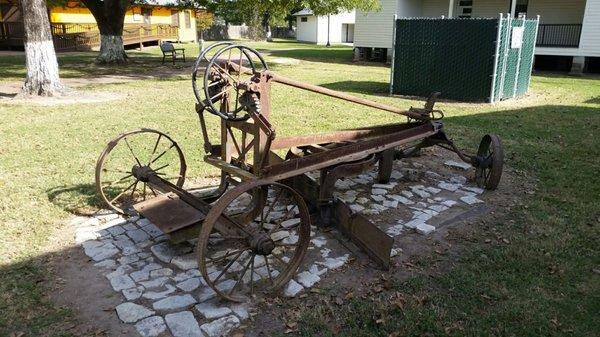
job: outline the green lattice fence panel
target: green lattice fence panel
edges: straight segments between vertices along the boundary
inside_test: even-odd
[[[505,67],[504,74],[503,89],[501,98],[506,99],[514,97],[515,86],[517,81],[517,70],[519,67],[521,48],[512,48],[511,44],[512,44],[513,35],[515,27],[521,27],[522,23],[522,20],[506,20],[513,24],[506,24],[510,29],[510,36],[509,40],[507,44],[508,48],[504,61],[505,62],[504,69]]]
[[[405,95],[427,96],[434,91],[440,91],[443,98],[467,101],[484,101],[489,99],[491,88],[491,80],[494,67],[494,57],[496,46],[497,19],[401,19],[396,21],[396,35],[394,56],[393,93]]]
[[[538,20],[513,19],[506,17],[493,19],[396,19],[396,28],[391,93],[406,95],[426,96],[433,91],[440,91],[444,98],[466,101],[497,101],[523,95],[528,91]],[[520,31],[522,26],[522,41],[520,37]]]
[[[493,95],[490,101],[494,102],[500,100],[504,91],[504,75],[503,75],[506,71],[507,62],[504,61],[508,53],[510,40],[510,28],[508,19],[498,19],[498,28],[499,32],[496,35],[500,38],[496,41],[498,42],[497,51],[498,54],[496,58],[496,72],[494,77],[492,80],[494,83],[494,88]]]
[[[518,74],[516,96],[519,97],[525,95],[529,88],[531,74],[533,63],[535,46],[536,42],[538,26],[538,20],[524,20],[524,30],[520,65]]]

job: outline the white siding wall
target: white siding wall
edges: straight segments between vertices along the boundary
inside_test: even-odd
[[[396,12],[399,17],[422,17],[422,0],[397,0],[397,8]]]
[[[528,11],[527,13],[528,17],[534,17],[540,14],[540,22],[543,24],[581,24],[583,20],[583,17],[586,4],[586,0],[529,0]],[[587,0],[590,2],[594,2],[594,0]]]
[[[587,0],[585,15],[583,21],[582,36],[580,46],[581,56],[596,57],[600,57],[600,0]]]
[[[297,25],[296,36],[298,41],[306,42],[310,42],[317,43],[317,18],[314,16],[306,16],[307,22],[301,22],[302,15],[297,18]]]
[[[422,16],[427,17],[435,17],[448,16],[449,0],[422,0]],[[457,1],[459,0],[454,0]],[[478,0],[473,0],[476,1]]]
[[[353,10],[352,12],[348,12],[330,16],[330,43],[342,43],[342,24],[354,24],[355,20],[355,13]],[[327,27],[328,29],[327,20],[328,20],[327,16],[322,16],[318,18],[319,22],[318,27],[319,38],[317,43],[322,44],[326,44],[327,40]]]
[[[396,13],[397,0],[380,0],[381,11],[375,12],[370,12],[356,11],[356,17],[354,43],[355,48],[356,47],[392,48],[393,17]]]
[[[510,11],[510,0],[473,0],[473,8],[472,17],[493,17],[495,18],[499,16],[499,13],[506,13]],[[455,0],[456,4],[460,0]],[[530,0],[531,2],[536,0]],[[564,1],[569,1],[567,0],[561,0]]]
[[[327,40],[327,18],[326,16],[322,16],[317,18],[317,39],[316,43],[319,44],[325,44]]]

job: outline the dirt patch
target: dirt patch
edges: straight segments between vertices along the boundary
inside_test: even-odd
[[[115,307],[122,302],[119,293],[114,292],[104,276],[98,272],[91,259],[84,254],[80,247],[74,245],[73,240],[64,240],[74,238],[74,231],[72,227],[66,225],[56,236],[55,242],[61,242],[60,246],[53,246],[53,250],[57,251],[50,262],[55,275],[50,286],[53,290],[50,296],[53,302],[59,306],[69,308],[74,314],[75,322],[67,322],[61,327],[65,332],[69,332],[76,336],[135,336],[137,333],[134,326],[122,323],[118,318],[115,312]]]

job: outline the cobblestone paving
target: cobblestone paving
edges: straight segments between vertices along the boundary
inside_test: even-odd
[[[72,220],[71,224],[76,227],[76,241],[98,268],[98,272],[103,273],[114,290],[122,294],[122,303],[116,307],[117,316],[125,323],[134,324],[141,336],[226,336],[255,314],[252,303],[235,304],[219,300],[214,292],[207,286],[199,272],[193,242],[174,246],[160,230],[146,219],[137,217],[124,218],[117,214],[105,212],[90,218],[79,217]],[[368,214],[379,227],[391,236],[420,234],[427,235],[436,230],[435,223],[445,213],[455,210],[464,211],[483,201],[479,196],[484,191],[467,183],[467,168],[459,163],[448,161],[443,174],[429,171],[417,160],[395,162],[391,181],[387,184],[376,184],[376,170],[336,182],[335,196],[349,204],[353,211]],[[321,231],[313,226],[310,246],[304,262],[298,273],[283,290],[282,296],[295,297],[317,284],[326,275],[342,267],[348,262],[350,254],[330,233]],[[403,253],[401,247],[395,247],[392,252],[393,256]]]

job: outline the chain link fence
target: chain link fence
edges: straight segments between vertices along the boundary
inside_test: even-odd
[[[435,91],[441,92],[443,98],[465,101],[483,101],[492,102],[524,95],[528,91],[538,24],[539,20],[515,19],[501,16],[497,18],[447,19],[412,18],[395,20],[395,28],[394,52],[390,88],[392,94],[419,96],[426,96]]]

